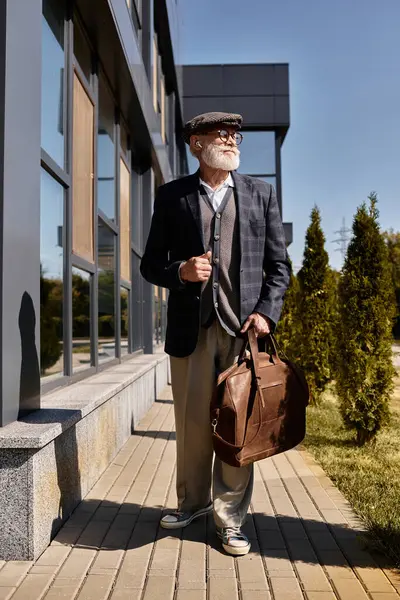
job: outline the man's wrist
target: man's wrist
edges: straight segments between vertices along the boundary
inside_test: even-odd
[[[178,269],[178,276],[181,283],[184,284],[186,283],[186,281],[183,276],[182,272],[182,268],[186,261],[182,261]]]

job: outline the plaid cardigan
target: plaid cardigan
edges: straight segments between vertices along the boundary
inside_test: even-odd
[[[205,252],[199,202],[199,174],[195,173],[162,186],[158,189],[150,231],[141,264],[141,273],[145,279],[155,285],[170,289],[165,351],[172,356],[181,357],[190,355],[196,347],[200,324],[200,300],[201,283],[181,283],[177,272],[181,262]],[[240,289],[241,323],[253,312],[259,312],[269,317],[275,327],[279,319],[285,292],[289,284],[291,268],[287,253],[284,232],[274,187],[260,180],[233,172],[235,195],[239,220],[240,254]]]

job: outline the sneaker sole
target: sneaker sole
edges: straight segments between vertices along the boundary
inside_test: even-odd
[[[240,556],[245,555],[249,553],[251,546],[250,542],[246,547],[233,547],[222,543],[222,546],[226,553],[227,553],[234,556]]]
[[[235,556],[239,556],[248,554],[251,548],[251,543],[249,542],[247,546],[241,547],[236,547],[225,544],[222,541],[222,536],[217,530],[216,534],[217,536],[221,541],[223,549],[229,554]]]
[[[213,509],[213,505],[211,503],[209,506],[199,511],[194,514],[187,520],[173,523],[171,523],[160,521],[160,526],[165,529],[178,529],[183,528],[187,526],[196,519],[204,515],[211,513]]]

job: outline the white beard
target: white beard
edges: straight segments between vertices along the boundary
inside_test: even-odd
[[[201,154],[201,156],[204,161],[210,168],[219,169],[226,171],[232,171],[238,169],[240,162],[240,151],[236,148],[231,149],[237,154],[234,157],[230,156],[224,153],[227,149],[226,147],[218,146],[212,143],[204,148]]]

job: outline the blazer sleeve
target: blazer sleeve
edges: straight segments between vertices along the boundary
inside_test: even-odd
[[[183,261],[169,261],[171,228],[169,227],[170,217],[168,214],[168,197],[165,186],[161,186],[157,192],[149,235],[147,241],[144,254],[141,261],[140,270],[143,277],[149,282],[155,285],[167,288],[171,290],[179,290],[185,288],[185,283],[180,279],[179,272],[179,268]]]
[[[259,300],[256,306],[255,311],[267,316],[272,322],[274,329],[279,320],[283,304],[284,296],[290,282],[291,266],[286,247],[286,241],[275,190],[270,185],[270,194],[266,219],[266,232],[263,268],[265,276]]]

